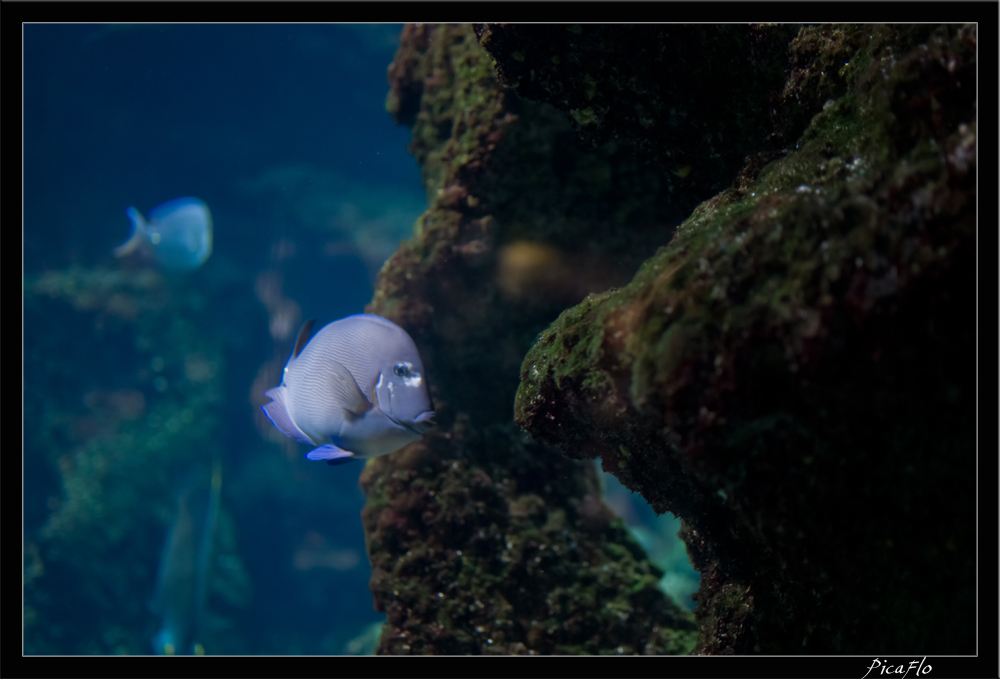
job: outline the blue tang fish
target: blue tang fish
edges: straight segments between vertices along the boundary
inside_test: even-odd
[[[422,363],[413,340],[402,328],[382,317],[360,313],[326,325],[309,340],[312,320],[303,325],[292,354],[285,367],[281,384],[265,392],[272,402],[262,406],[269,419],[284,434],[303,443],[318,446],[305,456],[311,460],[328,460],[332,465],[356,458],[369,458],[389,454],[418,439],[433,426],[434,415],[428,394]]]
[[[126,212],[132,223],[132,232],[129,239],[113,251],[118,258],[127,255],[139,248],[152,252],[154,258],[163,268],[181,271],[197,269],[210,255],[212,248],[212,221],[210,212],[206,204],[197,198],[185,197],[163,203],[150,210],[148,221],[133,207],[127,208]]]
[[[204,650],[199,638],[203,632],[209,573],[210,557],[221,493],[221,462],[217,457],[213,465],[210,490],[207,501],[196,502],[196,495],[204,497],[204,493],[195,493],[195,482],[190,479],[179,495],[174,518],[168,535],[160,565],[152,608],[161,618],[161,627],[153,641],[154,653],[168,655],[193,654],[203,656]],[[199,521],[203,510],[205,519]]]

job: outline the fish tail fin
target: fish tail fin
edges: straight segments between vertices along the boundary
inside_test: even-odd
[[[141,243],[146,236],[145,230],[146,222],[142,215],[133,207],[128,207],[126,213],[131,221],[132,229],[129,239],[121,245],[115,248],[113,252],[116,257],[122,257],[127,255],[134,251]]]
[[[302,443],[313,444],[294,423],[289,415],[285,401],[285,386],[278,386],[267,391],[263,394],[271,398],[272,402],[261,406],[266,415],[275,427],[285,435]]]

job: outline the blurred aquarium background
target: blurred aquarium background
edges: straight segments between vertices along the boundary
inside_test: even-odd
[[[409,233],[427,203],[417,165],[406,149],[410,133],[385,113],[386,71],[398,44],[400,25],[25,25],[23,31],[23,651],[27,654],[148,654],[177,616],[196,626],[197,646],[181,643],[170,651],[216,654],[371,654],[384,615],[374,612],[360,511],[365,499],[357,484],[362,464],[329,467],[304,460],[306,450],[277,431],[262,414],[263,390],[277,385],[301,321],[314,317],[322,324],[363,310],[380,266]],[[210,207],[214,225],[213,253],[203,265],[188,273],[167,273],[142,256],[114,257],[111,250],[129,238],[128,206],[145,214],[156,205],[182,196],[196,196]],[[666,573],[662,585],[688,607],[697,582],[671,516],[656,517],[645,503],[605,475],[606,497]],[[164,591],[189,602],[165,612]]]

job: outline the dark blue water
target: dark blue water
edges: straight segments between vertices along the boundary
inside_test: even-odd
[[[56,26],[26,25],[25,30],[24,102],[25,266],[29,268],[100,261],[128,233],[122,210],[130,204],[144,210],[173,197],[194,194],[209,203],[219,224],[231,224],[233,238],[220,238],[219,247],[249,258],[262,235],[285,225],[272,224],[269,206],[240,190],[241,185],[280,165],[312,165],[314,169],[344,173],[362,185],[420,194],[418,169],[405,150],[410,131],[395,127],[384,109],[387,67],[392,58],[400,29],[396,26],[300,26],[222,25]]]
[[[26,287],[25,376],[33,385],[25,394],[25,544],[33,574],[26,596],[25,650],[29,653],[146,653],[160,621],[148,608],[167,531],[175,520],[176,478],[221,454],[224,480],[208,614],[213,625],[204,647],[207,653],[337,653],[364,650],[350,641],[384,616],[373,611],[360,515],[364,499],[357,485],[361,462],[335,468],[301,459],[307,448],[265,438],[254,393],[275,384],[294,337],[271,329],[278,313],[260,297],[263,284],[300,309],[285,324],[315,317],[321,324],[363,310],[379,265],[408,234],[425,201],[418,167],[406,150],[410,130],[396,127],[384,109],[387,70],[398,42],[400,26],[28,25],[24,27],[24,262]],[[210,206],[215,227],[213,256],[196,272],[167,278],[163,288],[172,300],[202,298],[197,313],[171,301],[161,319],[93,312],[79,291],[41,298],[31,292],[40,275],[56,273],[84,287],[113,272],[136,273],[155,264],[137,259],[115,260],[110,251],[130,234],[126,206],[142,211],[181,196],[197,196]],[[183,431],[139,474],[114,468],[114,453],[132,460],[146,448],[122,449],[122,430],[146,441],[163,433],[162,412],[181,412],[207,383],[222,395],[201,415],[212,422],[205,440],[181,445]],[[173,366],[169,351],[140,349],[142,327],[162,335],[184,323],[193,343],[222,349],[214,382],[197,381],[198,350],[187,350]],[[68,522],[81,543],[73,548],[59,526]],[[113,468],[102,474],[79,471],[94,461]]]

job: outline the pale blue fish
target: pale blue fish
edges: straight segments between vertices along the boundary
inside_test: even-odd
[[[168,201],[153,208],[147,221],[134,207],[127,208],[126,212],[132,223],[132,232],[129,239],[113,251],[119,258],[139,249],[150,251],[156,262],[166,269],[181,270],[193,270],[206,261],[212,250],[212,220],[208,206],[198,198],[186,197]]]
[[[292,354],[285,367],[281,384],[264,393],[273,400],[262,407],[271,421],[284,434],[303,443],[318,446],[305,456],[311,460],[328,460],[331,465],[355,458],[371,458],[391,453],[416,440],[435,425],[421,360],[413,340],[402,328],[383,318],[369,314],[358,314],[330,323],[309,338],[312,320],[303,325]]]
[[[196,484],[190,480],[179,494],[174,518],[168,535],[160,565],[152,608],[161,618],[161,627],[153,641],[154,653],[169,655],[191,654],[204,655],[204,649],[201,643],[210,569],[210,559],[221,494],[221,462],[217,457],[213,464],[210,490],[206,501],[196,502]],[[205,519],[199,521],[203,510]]]

